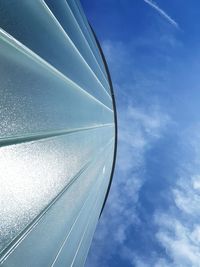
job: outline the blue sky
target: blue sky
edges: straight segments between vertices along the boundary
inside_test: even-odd
[[[200,18],[200,0],[185,1],[181,0],[157,0],[153,2],[149,0],[81,0],[83,7],[99,39],[107,59],[113,82],[117,103],[119,126],[119,140],[117,164],[111,191],[104,212],[98,225],[86,265],[88,267],[190,267],[200,267],[200,117],[200,36],[199,32]]]

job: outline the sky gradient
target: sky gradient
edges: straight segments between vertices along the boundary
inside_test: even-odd
[[[200,267],[200,121],[199,117],[200,109],[200,34],[199,30],[200,20],[200,2],[196,0],[189,1],[173,0],[168,1],[160,0],[155,1],[145,0],[81,0],[84,10],[98,37],[106,57],[111,74],[117,103],[119,131],[117,164],[110,194],[95,235],[85,267]]]

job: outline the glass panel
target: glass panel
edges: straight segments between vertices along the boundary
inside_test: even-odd
[[[71,83],[61,77],[47,66],[36,59],[29,53],[25,54],[21,51],[4,35],[0,35],[4,39],[0,39],[0,105],[1,109],[0,116],[0,137],[25,134],[37,132],[61,130],[70,130],[73,128],[80,128],[112,123],[113,119],[113,115],[112,111],[91,97]]]
[[[112,129],[101,128],[69,135],[43,140],[37,142],[27,143],[0,148],[0,164],[1,168],[0,177],[1,184],[0,191],[0,234],[0,250],[4,249],[42,210],[49,204],[70,181],[90,160],[94,158],[100,148],[104,146],[112,137],[113,133]]]
[[[110,173],[111,171],[110,167],[111,166],[112,162],[112,158],[110,157],[110,166],[107,163],[107,169],[105,172],[104,176],[103,183],[101,186],[101,191],[99,192],[99,196],[95,207],[88,222],[88,224],[85,229],[84,233],[78,247],[75,255],[73,259],[72,266],[75,267],[79,267],[84,266],[85,261],[89,250],[97,223],[98,223],[99,215],[101,211],[104,200],[108,185],[109,181],[108,177],[110,177]]]
[[[51,266],[57,258],[62,250],[63,245],[72,234],[73,239],[70,243],[70,248],[64,252],[68,258],[73,258],[74,252],[77,248],[72,249],[75,241],[73,241],[82,238],[78,235],[81,225],[85,225],[84,220],[87,224],[88,213],[94,205],[95,200],[100,183],[102,179],[98,179],[99,176],[104,168],[106,158],[101,156],[109,153],[107,145],[104,150],[101,150],[100,154],[95,157],[89,166],[78,178],[51,207],[35,225],[33,226],[31,231],[23,237],[23,240],[15,249],[4,262],[2,266],[15,266],[26,267],[28,262],[34,258],[34,262],[35,266]],[[65,264],[59,266],[69,266]],[[42,250],[42,256],[38,257],[40,255]]]
[[[91,48],[97,59],[97,60],[101,66],[102,70],[107,78],[107,74],[103,65],[102,64],[102,59],[97,47],[94,37],[91,38],[91,30],[88,30],[88,28],[85,23],[85,22],[88,23],[86,18],[85,20],[83,16],[80,12],[80,10],[76,0],[66,0],[76,18],[77,21],[82,30],[82,31],[86,37],[89,43]]]
[[[104,88],[92,70],[72,43],[68,36],[49,9],[45,2],[37,0],[32,1],[22,0],[19,1],[12,0],[8,1],[0,1],[0,27],[2,28],[14,37],[52,65],[88,92],[100,100],[106,105],[112,108],[112,104],[111,100],[104,90]]]
[[[87,207],[80,219],[77,221],[76,225],[62,248],[57,259],[54,264],[55,267],[64,266],[72,266],[78,255],[78,253],[82,253],[81,249],[82,247],[82,243],[88,233],[89,230],[93,230],[89,228],[98,220],[99,216],[102,206],[105,194],[109,180],[108,177],[110,177],[110,162],[107,154],[106,160],[109,160],[104,166],[101,171],[98,175],[98,183],[96,186],[96,192],[93,198],[89,202]],[[80,254],[81,259],[79,267],[83,266],[85,255],[84,256]],[[85,248],[89,247],[90,243],[86,242],[91,240],[86,239]],[[103,174],[108,167],[108,176],[104,176],[105,174]],[[80,259],[78,257],[77,261]]]
[[[98,61],[97,61],[94,53],[90,47],[88,41],[82,32],[81,28],[76,20],[74,15],[68,5],[67,1],[65,0],[56,0],[58,1],[50,0],[45,0],[49,7],[60,23],[70,38],[76,46],[82,55],[90,66],[95,72],[101,82],[108,92],[110,90],[107,78],[103,72]],[[103,62],[100,63],[103,65]]]
[[[105,197],[109,182],[113,158],[115,129],[112,99],[104,65],[93,34],[79,4],[70,0],[46,1],[49,6],[42,0],[29,1],[25,0],[11,1],[0,1],[0,164],[1,168],[0,175],[0,265],[6,267],[26,267],[32,264],[36,266],[64,266],[69,265],[79,266],[83,265]]]

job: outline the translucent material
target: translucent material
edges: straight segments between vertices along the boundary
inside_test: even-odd
[[[112,152],[113,145],[111,143],[97,155],[85,170],[63,193],[59,198],[49,209],[40,220],[34,223],[28,233],[26,231],[23,236],[23,242],[17,245],[17,246],[11,255],[4,261],[3,266],[26,266],[26,262],[31,258],[34,258],[34,266],[69,266],[78,255],[77,251],[81,252],[78,247],[84,232],[88,226],[88,219],[91,217],[97,221],[108,181],[106,174],[110,172],[108,160],[108,152]],[[89,241],[83,249],[88,249],[90,242]],[[108,168],[104,175],[102,173],[102,169],[104,169]],[[43,257],[38,257],[42,250]],[[99,206],[97,209],[97,201],[98,200]],[[105,158],[105,151],[107,151],[107,155]],[[94,230],[89,234],[93,235]],[[98,216],[94,216],[96,212]],[[96,163],[99,166],[96,168]],[[64,213],[66,209],[68,212]]]
[[[90,46],[88,41],[84,35],[81,28],[76,20],[74,15],[71,10],[66,0],[56,0],[58,1],[50,0],[45,0],[51,10],[56,17],[63,28],[85,59],[98,77],[101,82],[108,92],[109,92],[109,85],[105,74],[102,70],[99,63],[96,59],[95,54],[92,50]]]
[[[14,267],[83,266],[105,198],[110,180],[114,150],[115,130],[113,106],[109,84],[104,64],[91,30],[83,14],[79,2],[62,0],[54,1],[49,0],[21,1],[0,1],[0,179],[0,266]]]
[[[92,35],[91,30],[87,22],[84,14],[82,14],[79,2],[78,0],[77,1],[71,0],[67,0],[67,2],[73,12],[74,16],[75,16],[78,23],[81,28],[82,31],[86,37],[91,48],[96,57],[97,61],[99,62],[102,67],[102,70],[105,74],[107,77],[107,73],[105,71],[105,69],[101,62],[102,62],[102,59],[100,54],[98,50],[93,36]]]
[[[1,170],[0,177],[1,182],[0,193],[1,198],[0,207],[1,212],[0,223],[0,230],[1,234],[0,243],[0,249],[2,249],[11,242],[14,237],[22,231],[24,227],[32,221],[57,195],[70,181],[76,174],[84,168],[87,163],[89,163],[99,150],[111,137],[111,129],[102,128],[97,130],[92,130],[64,136],[38,142],[17,145],[1,148],[0,153]]]
[[[92,97],[55,71],[28,51],[18,46],[18,44],[11,39],[4,33],[0,33],[1,38],[0,41],[0,82],[1,86],[0,95],[0,104],[1,108],[0,117],[0,134],[2,138],[4,136],[25,134],[37,132],[61,130],[70,130],[73,128],[78,128],[96,126],[111,122],[113,117],[113,112],[103,104]]]
[[[29,1],[25,0],[15,1],[17,0],[12,0],[8,1],[1,1],[0,7],[0,26],[6,31],[19,41],[52,65],[74,82],[108,106],[112,108],[112,102],[104,87],[94,72],[90,67],[73,43],[56,18],[44,1],[40,0]]]

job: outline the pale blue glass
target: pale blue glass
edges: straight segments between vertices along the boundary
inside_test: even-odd
[[[96,59],[95,54],[92,50],[88,41],[84,35],[80,26],[76,20],[74,15],[69,6],[66,0],[56,0],[58,1],[50,0],[45,0],[49,7],[60,23],[70,38],[83,56],[92,69],[93,69],[101,82],[108,92],[110,91],[109,84],[107,79],[107,75],[103,72],[101,68],[102,63],[101,65]]]
[[[88,41],[92,50],[95,55],[97,60],[102,67],[101,68],[107,78],[107,73],[106,73],[104,65],[102,65],[102,59],[99,51],[98,50],[97,45],[96,45],[94,37],[91,37],[91,31],[88,24],[88,26],[86,26],[86,18],[83,17],[86,16],[81,14],[81,9],[79,8],[78,1],[70,0],[66,0],[68,4],[73,12],[74,16],[75,16],[77,21]]]
[[[1,169],[0,178],[1,182],[0,193],[1,200],[0,205],[1,214],[0,221],[0,250],[4,249],[37,215],[46,207],[73,178],[78,173],[93,159],[100,148],[104,146],[112,137],[112,129],[101,128],[67,135],[48,139],[44,139],[38,142],[26,143],[15,145],[2,147],[0,151],[0,161]]]
[[[99,217],[99,214],[101,211],[103,203],[107,189],[109,181],[107,178],[110,174],[111,170],[108,166],[104,174],[103,180],[98,197],[97,201],[93,210],[90,214],[90,219],[89,217],[88,223],[85,228],[85,230],[80,242],[77,250],[75,254],[72,262],[72,266],[77,267],[83,266],[84,263],[86,259],[89,249],[98,221]],[[107,165],[107,166],[111,165],[112,161],[112,157],[111,156],[109,161],[110,161]],[[113,150],[109,152],[113,153]]]
[[[89,166],[85,170],[66,190],[41,218],[32,227],[28,232],[24,234],[23,239],[5,261],[2,266],[26,266],[26,264],[30,258],[34,258],[34,262],[35,266],[70,266],[70,264],[76,256],[76,252],[80,241],[79,233],[84,233],[85,227],[88,223],[88,218],[93,217],[91,212],[97,204],[96,200],[101,198],[103,191],[105,195],[105,186],[109,180],[106,178],[104,183],[101,177],[99,176],[108,164],[107,157],[102,157],[102,154],[108,155],[110,145],[108,145],[98,153],[96,155]],[[104,184],[104,190],[99,191],[102,181]],[[41,252],[43,250],[43,257],[37,257]],[[97,220],[98,216],[94,216],[95,220]],[[95,208],[95,213],[99,210]],[[98,168],[95,167],[98,162]],[[110,170],[108,166],[108,175]],[[38,244],[38,238],[40,241]]]
[[[19,1],[11,0],[9,1],[5,1],[0,7],[0,24],[3,30],[5,30],[19,41],[52,65],[76,83],[85,90],[94,96],[108,106],[112,108],[112,101],[105,91],[105,89],[92,70],[72,42],[44,1],[36,0],[32,1],[22,0]]]
[[[73,231],[69,237],[68,241],[64,245],[64,246],[60,252],[58,259],[55,261],[54,266],[57,267],[64,266],[65,262],[67,266],[72,266],[76,260],[76,258],[81,251],[81,247],[82,243],[86,236],[88,236],[86,232],[89,225],[94,224],[97,222],[102,206],[109,180],[105,178],[103,170],[108,168],[108,161],[99,173],[97,177],[98,181],[96,185],[96,191],[93,196],[93,200],[90,199],[85,211],[78,222],[76,227],[74,227]],[[87,251],[90,245],[89,239],[88,239],[83,250]],[[83,254],[81,258],[82,265],[84,261]],[[110,169],[107,173],[110,175]],[[107,156],[105,160],[108,160]],[[95,232],[91,232],[92,235]]]
[[[109,82],[103,60],[90,27],[84,15],[79,2],[62,0],[54,1],[48,0],[22,1],[0,1],[0,185],[0,266],[13,267],[83,266],[85,261],[95,228],[102,210],[109,186],[113,161],[115,138],[115,125],[113,107]]]
[[[74,84],[48,66],[33,55],[28,51],[18,46],[15,42],[11,40],[4,34],[0,33],[0,59],[0,82],[1,86],[0,95],[0,104],[1,108],[0,117],[0,137],[40,132],[64,130],[68,131],[74,128],[91,127],[111,123],[113,116],[113,112],[103,104],[97,101]]]

